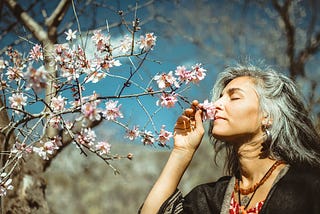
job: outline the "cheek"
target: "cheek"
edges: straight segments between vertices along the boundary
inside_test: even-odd
[[[248,130],[246,131],[255,131],[259,126],[260,128],[261,121],[259,112],[257,108],[245,108],[241,109],[237,109],[240,111],[235,111],[233,115],[231,116],[231,120],[232,124],[240,129],[243,128]]]
[[[226,111],[228,116],[228,120],[220,120],[214,121],[214,125],[212,131],[213,134],[229,134],[250,133],[255,132],[259,129],[261,121],[260,122],[259,116],[258,109],[256,108],[241,106],[243,107],[235,108],[230,108],[228,112],[226,108]]]

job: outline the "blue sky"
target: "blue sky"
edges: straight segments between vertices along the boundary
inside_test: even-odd
[[[160,61],[161,63],[155,63],[151,61],[147,61],[137,75],[134,80],[145,86],[156,73],[167,72],[174,69],[179,65],[184,65],[188,66],[198,63],[202,63],[207,70],[207,77],[198,85],[192,86],[185,94],[190,100],[197,99],[201,101],[210,97],[210,90],[216,78],[217,73],[222,70],[224,65],[228,64],[242,56],[253,56],[257,58],[264,56],[264,49],[272,49],[272,40],[263,40],[263,42],[249,38],[252,35],[258,37],[263,35],[263,29],[271,23],[266,13],[253,4],[247,9],[246,18],[241,22],[236,22],[242,17],[244,8],[233,2],[232,9],[230,14],[225,12],[223,5],[227,1],[202,1],[207,6],[196,13],[194,18],[201,26],[195,26],[185,22],[191,21],[186,19],[182,27],[188,34],[192,35],[203,34],[206,46],[215,48],[216,53],[225,51],[225,46],[230,40],[232,49],[231,55],[226,58],[220,58],[201,48],[189,41],[180,34],[167,35],[171,27],[165,22],[179,18],[179,14],[191,12],[197,9],[197,1],[191,1],[181,0],[181,8],[169,1],[155,1],[153,9],[159,9],[159,14],[158,21],[152,20],[143,25],[141,30],[137,34],[139,35],[148,32],[153,32],[157,37],[157,41],[153,51],[148,56],[150,60]],[[113,9],[101,7],[94,8],[94,11],[87,11],[84,15],[78,16],[83,35],[94,23],[101,27],[105,27],[107,22],[110,26],[114,23],[118,22],[120,18],[115,12],[120,9],[126,10],[130,5],[134,7],[136,1],[131,0],[124,0],[122,1],[105,1],[110,6],[114,2]],[[137,104],[136,99],[120,100],[124,115],[129,118],[129,122],[139,123],[142,127],[147,120],[141,108]],[[158,129],[164,124],[172,130],[176,118],[183,110],[179,107],[170,109],[162,108],[154,118],[156,124]],[[102,83],[86,87],[87,92],[97,91],[100,95],[114,95],[118,87],[123,83],[107,76]],[[234,41],[218,29],[212,30],[211,25],[218,23],[213,20],[216,18],[229,18],[234,21],[230,22],[230,26],[223,26],[226,30],[231,32],[236,25],[241,25],[244,29]],[[111,74],[127,76],[130,69],[131,65],[122,60],[122,66],[115,69],[111,69]],[[155,104],[157,99],[145,97],[140,99],[149,110],[151,114],[159,108]],[[311,69],[319,67],[316,62],[319,57],[319,53],[312,59],[313,64],[308,64],[308,69],[314,71],[310,74],[315,78],[319,78],[320,74],[319,69]],[[143,8],[137,11],[136,15],[140,18],[142,23],[149,18],[150,9]],[[119,28],[110,28],[111,36],[117,39],[125,34],[125,27]],[[11,34],[11,37],[7,37],[2,40],[1,46],[5,46],[8,41],[26,35],[27,31],[23,34]],[[75,17],[72,8],[70,8],[66,17],[60,27],[66,26],[69,20]],[[269,56],[266,62],[271,63],[276,62],[277,58],[283,57],[284,52],[278,56]],[[56,2],[51,1],[45,5],[49,15]],[[264,23],[250,23],[257,16],[265,17]],[[26,51],[32,46],[26,42],[20,46],[21,51]],[[65,42],[65,36],[61,27],[60,32],[59,43]],[[131,22],[134,17],[134,11],[125,16],[126,20]],[[125,93],[136,91],[132,85],[130,88],[126,89]],[[81,11],[83,5],[78,5],[76,0],[76,11]],[[75,25],[71,27],[74,31],[79,28]],[[141,5],[149,1],[137,1]],[[243,50],[241,45],[243,41],[246,45]],[[279,40],[283,39],[279,32]],[[316,29],[319,29],[319,24],[316,24]],[[26,1],[21,1],[23,5]],[[185,103],[183,107],[188,107]]]

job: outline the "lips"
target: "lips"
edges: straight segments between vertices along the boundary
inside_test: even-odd
[[[214,120],[220,120],[218,119],[227,120],[225,118],[218,115],[215,115]]]

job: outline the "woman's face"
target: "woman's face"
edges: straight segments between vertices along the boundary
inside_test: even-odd
[[[213,122],[213,126],[212,133],[215,138],[227,142],[249,142],[263,136],[263,132],[261,128],[263,118],[263,114],[260,113],[259,106],[259,100],[258,95],[255,89],[255,86],[250,77],[237,77],[229,83],[224,89],[219,99],[214,103],[216,107],[216,113],[215,118]]]

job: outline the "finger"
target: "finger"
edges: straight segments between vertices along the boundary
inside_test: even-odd
[[[196,106],[194,107],[198,106],[199,103],[198,100],[193,100],[192,102],[192,106]]]
[[[187,114],[190,118],[194,119],[195,114],[196,112],[199,108],[198,109],[199,104],[198,100],[193,100],[192,103],[191,107],[188,109],[187,110]]]
[[[194,117],[195,111],[193,108],[188,108],[184,111],[184,115],[188,117],[188,118],[193,117]]]
[[[177,119],[177,121],[175,125],[175,129],[181,129],[179,130],[186,129],[190,129],[190,121],[189,117],[183,115],[181,116]]]
[[[196,111],[195,116],[195,128],[203,128],[202,115],[202,109],[201,111],[200,109]]]

